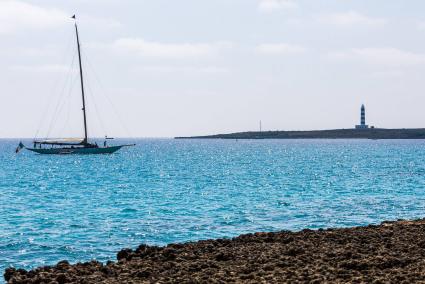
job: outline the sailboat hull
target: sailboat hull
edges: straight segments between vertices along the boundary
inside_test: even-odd
[[[112,146],[110,147],[88,148],[80,147],[82,148],[52,148],[48,149],[44,148],[26,148],[27,150],[38,153],[38,154],[57,155],[76,154],[80,155],[93,154],[110,154],[114,153],[122,148],[124,146]]]

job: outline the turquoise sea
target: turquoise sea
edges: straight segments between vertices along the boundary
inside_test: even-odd
[[[91,156],[44,156],[24,151],[17,155],[13,152],[19,140],[0,140],[0,271],[9,266],[27,268],[52,264],[64,259],[75,262],[93,259],[104,261],[115,258],[117,252],[124,247],[135,247],[142,243],[161,245],[210,238],[232,237],[244,233],[260,231],[299,230],[304,228],[339,227],[363,225],[402,218],[425,218],[425,140],[198,140],[142,139],[116,141],[115,143],[137,143],[136,147],[124,149],[113,155]]]

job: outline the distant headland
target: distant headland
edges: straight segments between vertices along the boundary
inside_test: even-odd
[[[360,124],[355,126],[355,128],[345,129],[320,130],[298,131],[261,131],[261,120],[260,123],[260,131],[253,131],[224,134],[209,135],[203,136],[181,137],[175,137],[175,139],[425,139],[425,128],[407,129],[389,129],[370,127],[366,123],[366,114],[365,107],[362,103],[360,111]]]
[[[256,131],[225,134],[220,134],[203,136],[181,137],[174,137],[177,139],[425,139],[425,128],[411,129],[393,129],[371,128],[365,129],[345,129],[323,130],[299,131]]]

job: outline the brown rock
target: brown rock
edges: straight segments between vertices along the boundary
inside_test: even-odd
[[[378,226],[370,226],[344,229],[308,230],[297,232],[258,233],[244,235],[231,239],[208,240],[183,244],[171,244],[165,247],[141,245],[135,250],[123,249],[117,255],[117,262],[108,261],[105,265],[96,261],[71,265],[66,261],[59,262],[56,266],[38,268],[29,272],[22,269],[9,268],[4,271],[4,278],[9,283],[105,283],[226,283],[230,282],[257,283],[375,283],[425,283],[425,266],[423,261],[425,257],[425,220],[385,222]]]

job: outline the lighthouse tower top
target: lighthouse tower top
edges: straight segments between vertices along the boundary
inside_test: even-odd
[[[361,107],[360,120],[360,124],[355,126],[356,129],[367,129],[368,127],[368,125],[366,125],[366,122],[365,107],[363,103]]]

